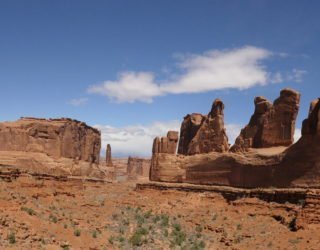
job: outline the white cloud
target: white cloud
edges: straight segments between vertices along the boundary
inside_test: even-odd
[[[227,135],[228,137],[229,144],[233,145],[236,139],[239,135],[241,130],[244,126],[239,124],[226,124],[225,126]]]
[[[302,77],[308,72],[304,70],[294,69],[289,73],[288,72],[287,79],[289,81],[298,82],[296,83],[302,82]]]
[[[111,144],[112,150],[113,155],[118,156],[127,156],[131,155],[142,156],[151,156],[152,150],[153,139],[158,136],[165,136],[169,130],[180,131],[180,121],[174,120],[173,121],[163,122],[155,122],[149,125],[131,125],[123,127],[117,128],[107,125],[99,125],[93,126],[101,131],[102,141],[102,147],[104,152],[107,144]]]
[[[72,105],[73,106],[79,106],[84,105],[88,102],[88,98],[75,98],[77,99],[73,99],[68,102],[68,104]]]
[[[272,53],[265,49],[249,46],[231,50],[212,50],[199,55],[188,55],[180,57],[178,65],[178,70],[180,74],[169,76],[167,80],[160,82],[156,81],[154,73],[148,72],[123,72],[119,75],[117,80],[111,81],[106,81],[101,84],[95,85],[88,88],[89,93],[104,95],[116,102],[133,102],[138,101],[150,103],[154,97],[169,94],[198,93],[229,88],[240,89],[246,89],[258,85],[264,85],[268,83],[270,74],[262,64],[263,61],[270,57]]]
[[[161,91],[158,85],[154,83],[154,76],[152,73],[144,72],[122,72],[119,76],[117,81],[107,81],[100,85],[92,86],[88,89],[89,93],[94,93],[108,96],[108,97],[117,102],[133,102],[137,100],[148,103],[152,102],[152,97],[161,95]]]
[[[299,128],[295,128],[294,138],[294,142],[296,142],[300,139],[301,135],[301,129]]]

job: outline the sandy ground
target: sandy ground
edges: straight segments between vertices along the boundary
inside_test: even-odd
[[[0,181],[0,249],[7,249],[289,249],[319,249],[320,243],[320,225],[310,225],[306,228],[295,232],[290,230],[290,222],[294,216],[294,211],[300,209],[297,205],[268,203],[252,198],[240,199],[234,202],[229,203],[216,193],[197,193],[176,191],[172,190],[162,191],[148,189],[135,191],[135,182],[109,183],[103,183],[83,182],[78,180],[68,181],[39,180],[32,177],[21,177],[12,182]]]

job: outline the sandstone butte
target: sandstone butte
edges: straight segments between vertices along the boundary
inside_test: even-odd
[[[302,136],[298,142],[292,145],[295,122],[299,108],[300,94],[293,90],[285,89],[280,92],[280,97],[272,104],[263,97],[255,97],[255,111],[248,124],[241,132],[235,143],[229,151],[223,150],[225,146],[224,132],[223,123],[223,105],[219,104],[218,112],[210,112],[207,117],[200,114],[193,114],[185,117],[181,127],[178,154],[173,151],[167,152],[157,151],[159,140],[155,140],[150,173],[150,180],[155,181],[199,184],[220,185],[249,188],[258,187],[320,187],[320,99],[314,100],[311,104],[308,118],[303,122],[302,131]],[[201,140],[214,137],[218,137],[215,142],[220,141],[220,145],[206,144],[208,146],[204,152],[200,151],[201,146],[198,146],[196,151],[192,151],[190,146],[191,142],[200,140],[197,144],[201,145]],[[209,117],[214,120],[214,115],[219,115],[220,122],[207,122],[206,126],[202,125]],[[198,136],[201,127],[205,136]],[[213,111],[216,106],[216,100],[213,105]]]
[[[55,119],[22,118],[14,122],[6,122],[0,123],[0,166],[18,167],[21,170],[32,173],[68,176],[66,175],[83,176],[89,176],[101,178],[105,176],[99,168],[99,163],[101,143],[101,136],[98,130],[88,126],[85,123],[70,119],[65,118]]]

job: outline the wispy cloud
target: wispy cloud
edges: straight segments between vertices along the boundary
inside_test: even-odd
[[[202,54],[180,55],[177,59],[178,61],[175,73],[168,74],[168,79],[161,81],[157,81],[154,73],[150,72],[137,72],[131,71],[121,72],[116,80],[109,80],[97,85],[89,86],[88,93],[103,95],[116,102],[127,102],[132,103],[138,101],[149,103],[152,102],[154,97],[170,94],[198,93],[229,88],[232,89],[245,89],[259,85],[265,85],[269,83],[280,83],[286,79],[290,79],[294,81],[300,81],[305,71],[295,69],[284,77],[280,72],[274,73],[268,72],[263,62],[274,54],[266,49],[250,46],[229,50],[211,50]],[[166,68],[166,72],[173,72],[173,71]]]
[[[73,106],[77,106],[75,107],[84,105],[88,102],[88,98],[75,98],[77,99],[73,99],[68,102],[68,104],[69,104]]]
[[[165,136],[168,130],[180,131],[180,121],[174,120],[173,121],[161,122],[154,122],[148,125],[131,125],[117,128],[112,126],[106,125],[99,125],[93,126],[101,131],[102,141],[102,147],[104,151],[107,144],[111,144],[113,154],[117,156],[126,156],[130,155],[145,156],[151,156],[152,147],[153,139],[158,136]]]

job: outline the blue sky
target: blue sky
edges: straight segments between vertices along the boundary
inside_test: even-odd
[[[51,117],[69,117],[84,121],[90,125],[99,127],[103,133],[103,146],[108,142],[112,144],[115,155],[149,155],[152,137],[164,134],[166,130],[178,128],[183,116],[192,112],[208,113],[214,99],[220,97],[225,103],[225,119],[230,140],[234,138],[241,127],[247,123],[253,111],[253,97],[262,95],[274,101],[282,88],[290,87],[300,91],[302,95],[300,111],[296,127],[301,128],[302,119],[306,117],[310,101],[319,96],[320,84],[319,58],[320,54],[320,1],[262,1],[258,0],[248,1],[149,1],[45,1],[1,0],[0,5],[0,94],[1,120],[17,120],[20,116]]]

